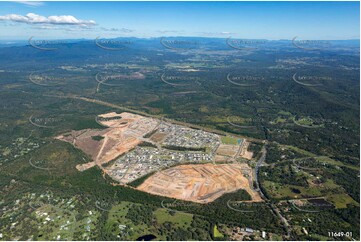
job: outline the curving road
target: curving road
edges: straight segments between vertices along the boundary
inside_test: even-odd
[[[277,206],[273,203],[265,196],[260,188],[259,183],[258,174],[259,176],[259,167],[261,167],[266,158],[267,152],[266,145],[267,147],[267,142],[266,142],[261,151],[262,155],[261,156],[258,160],[256,164],[256,166],[254,170],[254,180],[256,184],[256,186],[255,190],[259,192],[261,198],[265,200],[267,204],[270,208],[274,215],[276,215],[281,221],[282,222],[287,233],[287,238],[290,238],[291,234],[291,227],[286,218],[282,216],[281,212],[280,211]]]

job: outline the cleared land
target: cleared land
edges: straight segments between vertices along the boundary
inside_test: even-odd
[[[93,161],[76,166],[80,172],[95,166],[100,167],[104,173],[108,175],[120,184],[127,184],[152,172],[157,172],[136,189],[151,193],[201,203],[207,203],[213,201],[225,193],[231,192],[241,189],[246,189],[254,201],[261,201],[260,195],[252,189],[253,180],[251,168],[246,164],[233,163],[218,165],[214,165],[210,163],[222,159],[228,162],[235,162],[238,157],[247,157],[251,159],[253,155],[247,155],[248,141],[233,137],[222,137],[223,145],[219,135],[201,130],[193,129],[152,118],[126,112],[120,114],[113,112],[96,116],[95,121],[106,128],[102,129],[88,129],[77,131],[72,131],[61,135],[55,138],[67,142],[80,149],[91,157]],[[191,165],[184,165],[184,163],[194,163]],[[173,167],[162,171],[166,167]]]
[[[56,138],[70,143],[92,157],[93,162],[77,166],[77,169],[81,171],[90,168],[95,165],[100,165],[105,164],[112,160],[136,147],[136,146],[142,142],[141,138],[146,134],[156,128],[159,123],[156,119],[143,117],[142,116],[125,112],[118,114],[113,112],[106,114],[100,115],[95,119],[98,123],[108,128],[101,130],[95,130],[85,129],[87,130],[74,131],[61,135]],[[97,136],[105,137],[102,139],[93,139]]]
[[[225,156],[229,157],[233,157],[236,156],[237,153],[240,147],[241,146],[233,145],[228,145],[222,144],[218,147],[217,151],[217,155]]]
[[[253,156],[253,152],[249,151],[248,148],[250,143],[246,141],[244,141],[239,155],[243,158],[245,158],[251,160]]]
[[[249,143],[244,139],[237,139],[233,137],[223,136],[221,137],[222,143],[218,147],[216,151],[215,162],[231,162],[238,158],[244,158],[250,160],[251,160],[253,156],[253,152],[248,151]]]
[[[218,165],[208,164],[199,164],[195,165],[182,165],[157,172],[140,185],[137,189],[153,194],[179,199],[201,203],[208,203],[213,201],[226,193],[232,192],[240,189],[244,189],[252,196],[252,201],[257,202],[262,201],[258,193],[252,189],[252,173],[250,167],[245,164],[222,164]]]

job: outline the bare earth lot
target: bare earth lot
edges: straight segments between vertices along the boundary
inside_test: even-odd
[[[262,201],[258,193],[252,189],[253,179],[253,172],[247,164],[236,163],[237,157],[252,158],[252,153],[247,151],[248,143],[244,140],[235,144],[221,144],[219,135],[212,133],[166,122],[160,120],[126,112],[120,114],[113,112],[95,117],[96,122],[105,127],[104,129],[88,129],[77,131],[73,131],[60,135],[56,139],[68,142],[92,157],[92,162],[75,166],[80,172],[95,166],[101,167],[102,171],[123,185],[133,181],[151,172],[157,172],[136,189],[150,193],[179,199],[202,203],[212,202],[224,194],[244,188],[251,196],[254,202]],[[230,163],[215,165],[210,162],[222,160]],[[151,147],[137,146],[143,142],[147,143]],[[179,164],[179,165],[163,170],[164,168]],[[200,163],[187,165],[183,163]],[[191,150],[196,147],[201,150]],[[168,148],[166,147],[175,147],[175,149]]]
[[[250,167],[245,164],[222,164],[218,165],[208,164],[199,164],[195,165],[182,165],[157,172],[140,185],[137,189],[153,194],[201,203],[208,203],[213,201],[225,193],[233,192],[239,189],[244,189],[252,196],[252,201],[257,202],[262,201],[258,193],[251,188],[252,184],[252,173]]]
[[[127,152],[142,142],[141,137],[150,132],[158,125],[158,121],[151,118],[142,117],[142,116],[125,112],[118,114],[114,112],[106,114],[100,115],[96,118],[98,123],[108,128],[101,130],[92,130],[88,129],[79,131],[74,131],[61,135],[55,138],[74,144],[73,145],[91,156],[93,160],[93,162],[77,166],[77,169],[82,171],[96,165],[100,166],[110,161]],[[100,140],[94,140],[96,136],[104,137]]]

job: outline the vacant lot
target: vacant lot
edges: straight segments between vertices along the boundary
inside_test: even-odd
[[[216,152],[217,154],[218,155],[232,157],[234,157],[237,153],[240,148],[240,146],[236,145],[229,145],[221,144],[218,148]]]
[[[222,164],[218,165],[208,164],[200,164],[198,165],[182,165],[164,170],[156,173],[149,178],[142,184],[137,189],[153,194],[201,203],[208,203],[213,201],[223,195],[223,194],[235,191],[239,189],[245,189],[251,196],[254,202],[262,201],[258,193],[252,189],[252,172],[248,165],[244,164]]]
[[[221,140],[223,144],[226,144],[235,145],[239,144],[243,141],[239,138],[238,138],[227,136],[221,136]]]
[[[162,224],[169,222],[174,224],[178,226],[179,227],[186,229],[187,228],[191,225],[193,219],[193,215],[188,213],[180,212],[174,212],[174,214],[170,214],[168,210],[163,208],[158,208],[154,213],[154,215],[157,221],[157,223]]]
[[[89,168],[95,165],[100,165],[107,163],[132,149],[142,142],[141,140],[144,135],[152,131],[158,124],[157,120],[126,112],[119,114],[113,112],[111,113],[103,114],[96,117],[96,121],[101,125],[108,127],[103,130],[93,130],[89,129],[77,131],[72,131],[68,133],[61,135],[56,138],[70,143],[92,157],[92,162],[76,167],[81,171]],[[94,139],[94,137],[104,137],[101,139]]]

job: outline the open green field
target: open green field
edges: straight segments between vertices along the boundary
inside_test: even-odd
[[[293,185],[286,185],[273,182],[269,181],[264,181],[264,186],[272,197],[276,199],[293,199],[313,197],[324,197],[328,201],[332,203],[336,208],[346,208],[348,204],[352,204],[357,206],[359,204],[355,200],[342,190],[339,185],[335,184],[332,180],[327,180],[322,187],[305,187]],[[294,189],[298,190],[296,193]]]
[[[154,210],[154,215],[157,221],[157,223],[162,224],[164,224],[166,222],[174,223],[177,227],[185,228],[189,227],[192,221],[193,217],[193,215],[188,213],[180,212],[171,212],[166,209],[162,208],[160,208],[155,211]]]
[[[269,181],[264,181],[264,186],[267,190],[272,196],[274,198],[279,199],[283,199],[288,198],[293,199],[300,198],[306,196],[310,196],[315,197],[322,196],[322,194],[320,190],[316,188],[306,188],[301,186],[291,185],[286,185],[273,182]],[[293,189],[296,189],[300,191],[299,193],[293,192],[292,188]]]
[[[135,240],[139,237],[143,235],[151,234],[155,234],[156,232],[155,228],[146,224],[140,219],[142,216],[136,221],[129,218],[128,213],[133,209],[137,209],[135,208],[143,205],[139,204],[121,201],[118,205],[113,206],[109,212],[108,218],[105,227],[106,232],[110,234],[119,239],[126,240]]]
[[[335,205],[336,208],[347,208],[347,205],[351,204],[357,206],[359,205],[354,199],[347,194],[332,194],[327,196],[327,200],[331,202]]]
[[[240,140],[241,139],[229,136],[221,136],[221,142],[224,144],[236,145],[239,144]]]
[[[337,161],[329,157],[325,156],[318,156],[320,157],[316,157],[316,158],[318,161],[327,163],[333,165],[343,167],[347,167],[351,169],[358,170],[361,168],[359,166],[355,166],[353,165],[343,163],[339,161]]]
[[[217,225],[214,225],[213,230],[213,234],[215,238],[223,238],[224,236],[218,229]]]

